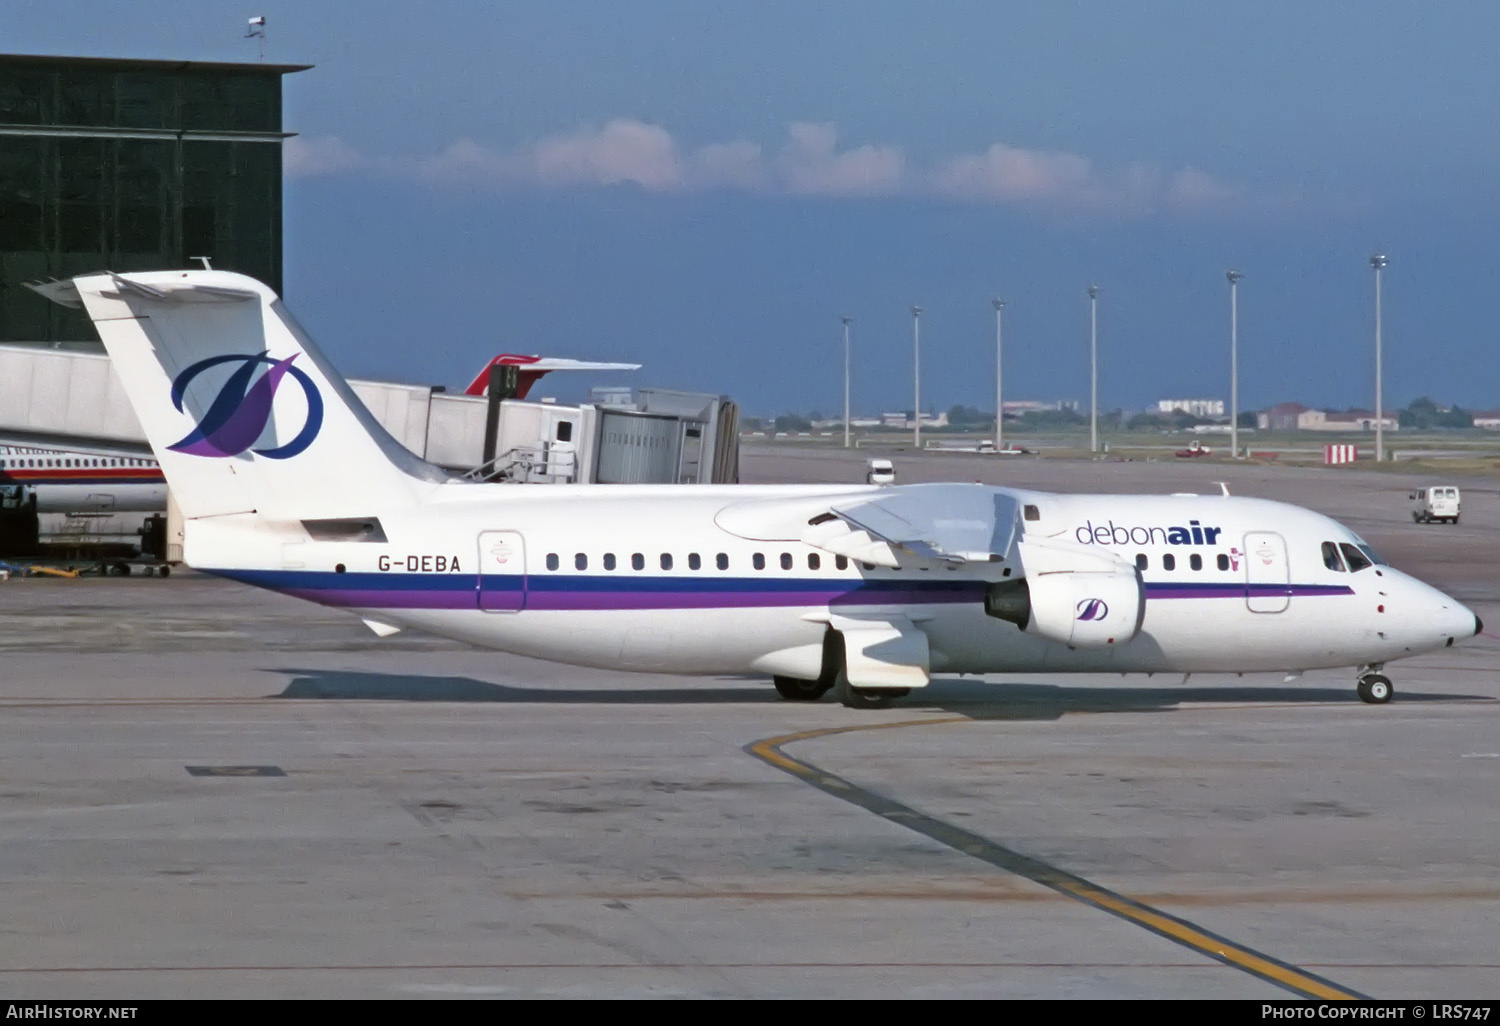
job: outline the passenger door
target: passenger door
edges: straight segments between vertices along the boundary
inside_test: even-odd
[[[524,609],[526,600],[526,573],[524,543],[521,534],[511,531],[487,531],[480,533],[478,541],[478,609],[491,612],[515,612]]]
[[[1286,544],[1282,536],[1273,532],[1247,532],[1245,536],[1246,583],[1246,598],[1248,609],[1256,613],[1278,613],[1287,610],[1290,600],[1290,575]]]

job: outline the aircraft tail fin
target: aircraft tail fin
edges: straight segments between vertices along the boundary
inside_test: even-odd
[[[204,270],[87,275],[30,287],[58,303],[85,308],[102,339],[185,519],[254,512],[271,521],[369,515],[385,508],[410,504],[447,475],[404,449],[378,423],[291,316],[271,289],[251,278],[228,272]]]

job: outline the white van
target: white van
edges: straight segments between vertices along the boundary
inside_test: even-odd
[[[1412,512],[1413,521],[1418,523],[1445,522],[1458,524],[1460,515],[1460,489],[1453,486],[1433,486],[1412,491],[1409,496],[1413,503]]]
[[[895,483],[895,472],[893,464],[889,459],[876,458],[868,460],[866,480],[868,484],[886,485]]]

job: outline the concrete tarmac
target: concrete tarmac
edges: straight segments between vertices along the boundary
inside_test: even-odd
[[[9,998],[300,997],[1225,997],[1263,1000],[1322,993],[1453,1000],[1494,997],[1500,954],[1500,641],[1490,635],[1388,668],[1397,697],[1386,707],[1359,703],[1351,671],[1281,677],[950,677],[884,711],[781,702],[765,679],[676,678],[573,669],[407,634],[380,641],[349,615],[190,573],[164,579],[11,580],[0,587],[0,992]],[[1386,472],[897,455],[899,479],[987,480],[1075,491],[1231,491],[1293,501],[1339,516],[1399,566],[1464,599],[1491,625],[1500,625],[1495,484],[1465,480],[1464,521],[1456,527],[1411,524],[1404,479]],[[745,452],[746,479],[858,481],[866,454],[765,447]]]

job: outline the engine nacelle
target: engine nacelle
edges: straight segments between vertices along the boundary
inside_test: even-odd
[[[1102,648],[1129,642],[1139,633],[1145,612],[1144,586],[1137,568],[1110,554],[1089,552],[1081,547],[1021,542],[1019,547],[1027,576],[990,585],[984,604],[988,614],[1018,625],[1024,632],[1079,648]]]

